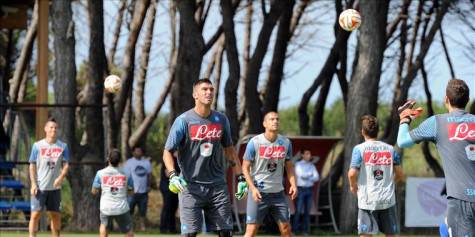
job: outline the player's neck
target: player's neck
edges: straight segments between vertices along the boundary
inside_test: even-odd
[[[273,142],[277,139],[278,134],[277,131],[265,131],[264,136],[268,141]]]
[[[56,140],[58,140],[54,137],[45,137],[45,139],[48,144],[52,144],[56,143]]]
[[[375,141],[378,139],[364,136],[364,138],[366,142],[371,141]]]
[[[194,108],[194,110],[199,116],[204,118],[208,117],[211,113],[211,107],[207,105],[196,104]]]

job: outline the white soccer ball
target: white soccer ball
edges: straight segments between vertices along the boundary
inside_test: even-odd
[[[340,14],[339,19],[339,23],[342,28],[347,31],[352,31],[358,28],[361,24],[361,16],[359,12],[353,9],[347,9]]]
[[[111,93],[115,93],[119,91],[121,87],[121,80],[118,76],[114,75],[110,75],[106,77],[104,81],[104,87],[106,91],[107,92]]]

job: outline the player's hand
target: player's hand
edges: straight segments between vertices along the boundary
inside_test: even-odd
[[[350,186],[350,190],[352,194],[353,193],[355,195],[357,195],[358,187],[356,186]]]
[[[252,191],[252,196],[253,198],[256,202],[260,202],[262,198],[262,197],[258,189],[256,188],[255,187]]]
[[[172,174],[169,181],[169,190],[173,192],[174,193],[179,193],[183,191],[187,187],[187,183],[183,178],[176,175],[177,174]]]
[[[407,123],[409,123],[408,124],[419,116],[423,111],[424,110],[420,107],[413,109],[413,106],[417,103],[415,102],[417,101],[409,99],[411,100],[407,100],[403,105],[398,108],[398,112],[400,120],[400,124]]]
[[[297,197],[298,191],[297,187],[295,186],[290,186],[289,190],[289,194],[291,198],[291,200],[293,200]]]
[[[242,174],[238,176],[237,192],[235,194],[236,199],[239,200],[240,200],[247,196],[248,190],[248,185],[243,175]]]
[[[64,179],[59,177],[55,179],[54,182],[54,187],[57,188],[61,188],[61,185],[63,181],[63,180]]]
[[[36,196],[36,195],[38,191],[37,185],[35,184],[33,184],[30,189],[30,192],[31,196]]]

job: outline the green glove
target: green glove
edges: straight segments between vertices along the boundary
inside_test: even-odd
[[[246,181],[245,180],[244,176],[242,174],[238,176],[237,192],[235,194],[236,199],[239,200],[240,200],[247,196],[248,190],[248,185]]]
[[[174,193],[179,193],[183,191],[187,186],[187,182],[181,177],[179,177],[176,173],[172,171],[170,174],[169,186],[169,190],[173,192]]]

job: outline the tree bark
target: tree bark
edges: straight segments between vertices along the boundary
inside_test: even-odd
[[[120,38],[120,34],[123,20],[124,13],[126,8],[127,0],[120,0],[118,11],[118,14],[115,23],[113,36],[111,45],[112,45],[109,51],[109,60],[108,60],[110,65],[114,65],[115,59],[115,55],[119,38]]]
[[[286,57],[287,47],[291,37],[290,26],[291,28],[291,23],[295,1],[293,0],[288,0],[283,7],[283,11],[279,19],[279,23],[271,65],[265,89],[264,88],[263,114],[272,111],[278,111],[278,104],[280,97],[280,90],[283,77],[285,63]]]
[[[146,13],[150,3],[150,0],[140,0],[134,3],[137,4],[134,9],[132,21],[130,27],[130,31],[125,48],[122,65],[123,69],[121,84],[121,89],[119,93],[115,103],[116,121],[120,122],[124,113],[125,107],[132,88],[134,76],[135,60],[135,54],[136,44],[138,40],[138,37],[144,21]]]
[[[238,113],[239,129],[239,137],[242,137],[246,135],[248,130],[249,122],[246,112],[246,102],[245,91],[246,77],[249,70],[251,40],[252,30],[253,3],[253,0],[248,0],[246,8],[246,14],[244,22],[245,22],[243,42],[243,64],[240,81],[239,92],[239,105],[238,109],[239,109]]]
[[[329,77],[324,80],[322,84],[318,98],[315,104],[312,120],[311,136],[312,135],[320,136],[323,135],[324,122],[324,118],[325,106],[327,99],[330,87],[333,80],[333,77]]]
[[[177,63],[177,67],[175,73],[175,81],[173,84],[171,91],[171,109],[169,118],[172,123],[176,117],[185,111],[194,107],[194,101],[192,97],[192,83],[199,79],[201,65],[203,57],[204,41],[199,25],[194,18],[196,7],[195,3],[191,1],[177,1],[178,10],[180,15],[179,43]]]
[[[378,98],[378,89],[381,73],[381,69],[386,42],[386,29],[389,1],[362,1],[360,4],[360,10],[361,14],[365,20],[365,24],[361,24],[358,46],[357,64],[352,76],[349,90],[348,99],[352,102],[352,106],[348,106],[346,110],[346,123],[344,145],[345,154],[344,165],[344,173],[349,169],[353,147],[361,141],[360,128],[360,119],[362,115],[369,114],[376,115]],[[356,229],[357,217],[357,202],[355,197],[349,190],[349,184],[348,180],[344,175],[343,182],[343,188],[340,206],[345,207],[340,209],[340,230],[345,233],[351,233]]]
[[[145,104],[144,97],[144,92],[148,68],[153,36],[155,22],[156,8],[157,3],[156,0],[152,0],[149,8],[147,17],[146,22],[147,26],[143,45],[141,55],[140,65],[138,69],[138,75],[136,80],[136,84],[134,98],[134,128],[138,128],[143,121],[145,117],[145,113],[144,104]]]
[[[288,0],[284,1],[272,1],[271,5],[270,12],[265,14],[264,21],[260,31],[254,53],[250,60],[249,67],[246,77],[245,89],[246,103],[246,111],[249,121],[254,121],[256,122],[249,123],[247,134],[257,134],[263,131],[262,123],[257,121],[262,121],[263,117],[262,108],[262,102],[259,96],[257,85],[258,87],[259,76],[262,63],[268,48],[270,37],[275,25],[281,14],[285,5],[286,5]]]
[[[229,71],[227,80],[225,86],[225,102],[226,114],[230,122],[231,134],[234,143],[236,144],[238,140],[239,134],[238,104],[238,93],[240,77],[240,69],[239,56],[234,28],[235,29],[233,17],[228,17],[236,15],[232,8],[232,0],[221,0],[221,7],[223,14],[223,27],[225,38],[226,57],[228,62],[228,69]]]

